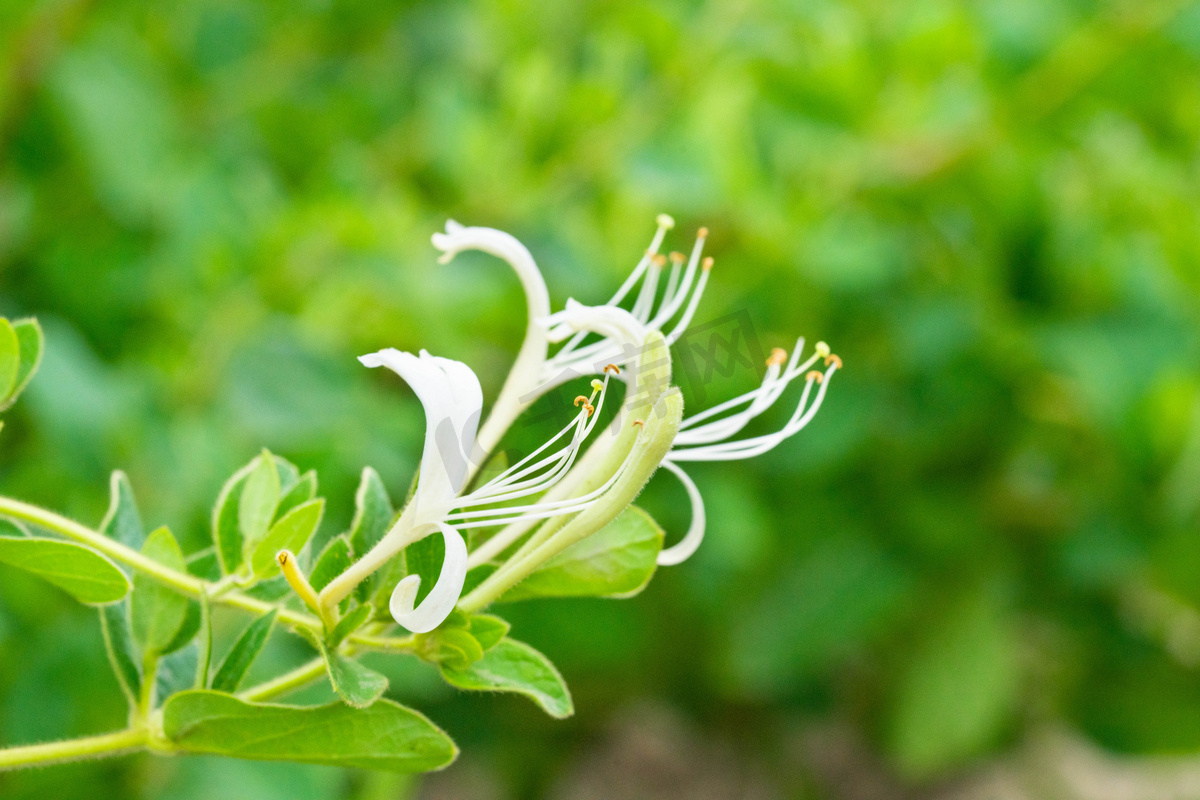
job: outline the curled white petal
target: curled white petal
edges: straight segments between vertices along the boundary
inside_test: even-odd
[[[671,566],[681,563],[692,555],[698,548],[703,540],[706,524],[706,515],[703,500],[695,483],[683,470],[669,460],[664,460],[661,465],[672,472],[681,482],[687,492],[692,508],[692,520],[684,537],[674,545],[661,551],[657,557],[657,564],[663,566]]]
[[[621,344],[639,345],[645,340],[647,328],[629,312],[616,306],[587,306],[573,299],[568,299],[565,310],[549,316],[542,321],[543,325],[552,326],[547,334],[551,342],[561,341],[574,333],[584,332],[597,334]]]
[[[432,522],[450,509],[470,473],[477,425],[482,407],[482,392],[477,378],[468,366],[460,362],[432,356],[423,351],[420,356],[390,348],[359,357],[360,362],[369,367],[385,366],[395,372],[409,384],[422,404],[426,417],[426,429],[421,476],[414,500],[420,520]]]
[[[544,279],[528,249],[512,235],[495,229],[484,227],[465,227],[451,220],[447,222],[445,233],[434,233],[431,238],[433,245],[444,253],[438,261],[447,263],[464,250],[479,250],[503,259],[511,266],[521,283],[526,295],[529,314],[532,320],[549,314],[549,298]]]
[[[389,609],[396,622],[414,633],[426,633],[436,628],[453,610],[461,595],[467,571],[467,548],[462,536],[456,529],[444,523],[436,523],[445,543],[445,555],[442,568],[434,587],[420,604],[414,608],[414,603],[420,584],[420,576],[410,575],[402,579],[396,586],[390,598]]]

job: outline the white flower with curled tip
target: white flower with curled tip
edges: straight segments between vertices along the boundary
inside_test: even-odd
[[[701,257],[708,229],[701,228],[689,257],[673,252],[668,258],[657,253],[668,230],[675,226],[673,218],[661,213],[657,219],[657,229],[648,249],[616,293],[602,306],[592,307],[597,313],[592,321],[605,322],[601,309],[623,310],[618,306],[640,285],[627,316],[638,324],[633,333],[622,319],[617,327],[601,325],[571,329],[569,317],[550,314],[548,295],[543,277],[529,251],[511,235],[486,227],[465,227],[451,220],[447,223],[445,232],[432,235],[433,245],[444,253],[438,262],[446,263],[463,250],[481,250],[507,261],[518,277],[526,294],[528,318],[525,338],[512,370],[478,439],[482,450],[489,453],[528,403],[572,378],[600,373],[611,363],[623,366],[633,360],[648,331],[663,331],[669,345],[676,341],[692,320],[706,286],[714,260]],[[666,264],[672,264],[660,297],[658,288]],[[568,341],[550,357],[549,344]],[[597,333],[601,339],[584,344],[589,333]],[[567,312],[572,311],[574,301],[568,301]]]
[[[389,606],[396,622],[420,634],[434,629],[451,613],[462,591],[467,569],[467,547],[460,531],[470,528],[493,526],[574,513],[588,507],[612,485],[620,473],[595,490],[582,496],[554,501],[540,500],[524,505],[510,505],[511,501],[545,493],[570,470],[585,440],[594,428],[606,394],[608,378],[593,381],[593,394],[575,398],[579,410],[574,419],[531,454],[481,486],[464,493],[470,474],[471,455],[478,445],[476,432],[482,406],[482,394],[478,379],[468,365],[449,359],[388,349],[359,358],[368,367],[387,367],[398,374],[413,388],[426,414],[426,432],[417,489],[397,522],[380,543],[322,591],[322,603],[334,605],[360,581],[409,544],[434,533],[442,534],[446,548],[443,566],[434,587],[418,606],[415,602],[421,578],[407,575],[394,589]]]
[[[686,534],[678,543],[660,552],[657,563],[664,566],[681,563],[696,551],[705,535],[706,515],[702,497],[694,481],[678,464],[685,462],[741,460],[765,453],[803,429],[819,410],[833,374],[842,366],[841,358],[831,353],[825,342],[819,342],[810,356],[800,364],[805,342],[800,338],[790,359],[782,349],[775,349],[767,361],[766,375],[758,388],[683,420],[671,450],[662,465],[683,483],[692,506],[692,521]],[[803,387],[795,409],[786,423],[774,433],[739,439],[733,439],[749,422],[769,409],[783,394],[790,384],[803,376]],[[822,359],[824,371],[812,368]]]

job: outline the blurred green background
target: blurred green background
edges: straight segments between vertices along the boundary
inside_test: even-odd
[[[347,526],[359,469],[369,463],[401,497],[418,459],[424,418],[408,389],[358,366],[354,356],[389,345],[469,362],[494,398],[524,330],[523,296],[508,269],[478,253],[438,267],[428,237],[448,219],[509,230],[531,247],[554,300],[605,301],[643,251],[663,210],[680,220],[667,245],[682,250],[705,224],[717,266],[697,323],[747,311],[762,348],[826,339],[846,361],[813,425],[765,457],[692,471],[708,502],[709,534],[700,552],[631,601],[539,601],[505,608],[515,632],[556,661],[576,695],[577,717],[555,723],[519,697],[459,696],[415,664],[391,666],[393,694],[431,715],[465,750],[446,774],[411,782],[360,773],[204,759],[132,758],[0,777],[3,798],[877,798],[931,796],[1057,753],[1102,758],[1200,754],[1200,8],[1186,2],[1073,0],[493,3],[8,0],[0,4],[0,314],[40,316],[49,337],[45,365],[0,437],[0,491],[98,523],[111,468],[128,470],[149,524],[169,523],[190,551],[208,544],[207,512],[225,476],[265,445],[321,475],[330,533]],[[124,703],[105,662],[95,613],[8,569],[0,577],[0,742],[26,742],[120,727]],[[676,536],[689,519],[681,487],[664,476],[653,483],[644,502]],[[754,386],[759,376],[746,370],[702,388],[707,404]]]

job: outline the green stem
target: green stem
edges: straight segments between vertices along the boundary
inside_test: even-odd
[[[147,719],[154,707],[157,684],[157,672],[160,658],[155,654],[148,654],[144,657],[143,668],[143,678],[141,690],[141,696],[138,703],[138,714],[141,719]]]
[[[230,591],[213,597],[214,588],[228,586],[228,577],[215,585],[194,576],[171,569],[104,535],[63,516],[39,507],[10,498],[0,496],[0,514],[23,520],[86,545],[149,576],[181,593],[198,599],[202,592],[208,592],[210,601],[261,615],[277,608],[279,620],[296,628],[307,628],[318,634],[323,634],[324,626],[318,617],[254,598],[239,592]],[[352,634],[347,641],[353,642],[356,637]]]
[[[91,758],[114,756],[138,750],[146,745],[149,737],[147,729],[139,727],[100,735],[56,742],[12,747],[0,750],[0,771],[39,766]]]
[[[324,675],[326,670],[324,658],[318,657],[289,672],[245,690],[238,695],[241,699],[251,702],[261,702],[290,692],[303,687]]]

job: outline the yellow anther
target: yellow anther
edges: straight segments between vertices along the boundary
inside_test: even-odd
[[[822,383],[824,376],[822,372],[815,370],[813,370],[806,374],[806,380],[810,381],[814,381],[819,384]]]
[[[604,386],[604,382],[599,379],[593,379],[590,384],[595,392],[599,392],[603,390]]]
[[[590,403],[586,403],[583,407],[588,417],[589,417],[595,412],[595,407]]]
[[[667,259],[660,254],[652,256],[652,261],[653,265],[657,267],[661,267],[666,264]]]
[[[702,268],[706,271],[711,270],[714,264],[714,259],[711,257],[706,257],[702,263]]]
[[[818,355],[822,357],[826,357],[830,355],[830,347],[823,341],[818,341],[815,346],[815,350]]]
[[[672,251],[669,255],[670,260],[676,263],[682,264],[685,260],[685,256],[681,253],[676,251]]]
[[[644,427],[644,421],[640,419],[637,419],[633,421],[632,425],[640,427]]]
[[[589,401],[588,397],[581,395],[575,398],[573,402],[576,407],[587,405]]]
[[[766,361],[767,366],[783,364],[787,359],[787,353],[784,349],[775,347]]]
[[[842,366],[842,360],[835,354],[826,355],[825,362],[826,366],[833,366],[839,370]]]
[[[605,366],[603,371],[606,373],[612,372],[615,374],[620,374],[621,370],[616,364],[612,364],[610,363]]]
[[[697,238],[703,239],[707,237],[709,233],[709,229],[706,227],[700,227],[697,233]]]
[[[675,225],[675,220],[668,214],[663,213],[656,216],[656,221],[658,226],[668,230],[672,229]]]

